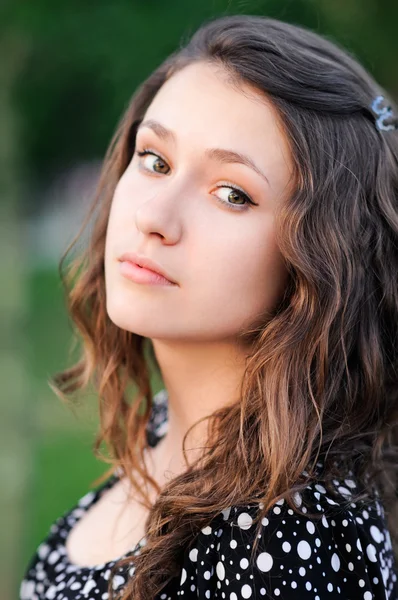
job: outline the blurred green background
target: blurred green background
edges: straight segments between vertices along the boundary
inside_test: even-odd
[[[0,598],[6,600],[16,597],[27,562],[55,519],[71,507],[88,490],[93,480],[107,469],[107,465],[95,459],[91,449],[98,423],[95,397],[87,393],[74,412],[60,402],[47,385],[47,378],[70,365],[69,354],[71,331],[57,269],[60,256],[77,230],[93,190],[101,161],[116,124],[137,85],[173,50],[207,18],[230,14],[263,14],[306,26],[332,38],[354,53],[393,97],[398,98],[398,35],[398,3],[390,0],[279,0],[257,1],[210,0],[162,2],[158,0],[68,1],[20,0],[0,5],[0,130],[0,229],[1,324],[0,369],[2,388],[0,473],[1,477]],[[154,381],[155,392],[162,385]]]

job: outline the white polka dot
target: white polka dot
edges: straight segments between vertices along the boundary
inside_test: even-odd
[[[273,508],[273,512],[276,514],[280,514],[281,512],[281,511],[280,507],[276,506]]]
[[[296,492],[293,496],[293,500],[295,504],[297,507],[301,506],[302,502],[302,498],[299,492]]]
[[[309,592],[312,588],[312,585],[308,580],[306,583],[306,588]]]
[[[223,515],[224,520],[227,520],[229,518],[231,509],[233,507],[229,507],[221,511],[221,512]]]
[[[197,560],[198,554],[198,550],[197,548],[193,548],[189,553],[189,557],[192,562],[196,562]]]
[[[335,553],[333,553],[331,561],[332,568],[337,572],[340,568],[340,560],[337,554]]]
[[[368,557],[371,562],[377,562],[376,551],[376,549],[374,545],[372,544],[368,544],[366,551]]]
[[[297,582],[293,581],[291,583],[291,587],[295,589],[296,587],[297,589]]]
[[[301,559],[308,559],[311,555],[311,548],[309,544],[305,540],[301,540],[303,541],[300,541],[297,547],[297,551]]]
[[[58,552],[56,551],[52,551],[50,555],[49,555],[47,560],[49,564],[53,564],[59,560],[60,556]]]
[[[277,597],[278,596],[280,595],[280,591],[279,588],[275,588],[274,593]]]
[[[260,570],[260,571],[265,572],[269,571],[272,568],[273,564],[273,560],[272,556],[268,553],[267,552],[263,552],[258,555],[258,556],[256,560],[257,566]]]
[[[92,579],[88,579],[86,582],[84,587],[81,592],[84,595],[88,595],[89,592],[96,587],[96,581]],[[117,575],[115,578],[115,580],[117,576],[118,577]],[[123,581],[124,583],[124,578]]]
[[[125,584],[125,578],[119,575],[115,575],[112,581],[113,590],[114,589],[116,589],[121,586]],[[82,594],[86,594],[91,590],[86,590],[87,583],[85,587],[82,591]],[[94,581],[93,583],[93,587],[96,587],[96,582]]]
[[[264,526],[267,526],[269,523],[269,521],[267,517],[264,517],[261,522],[262,522],[263,527]]]
[[[201,530],[204,535],[210,535],[212,532],[212,528],[209,526],[205,526],[207,527],[202,528],[202,530]]]
[[[332,499],[326,496],[326,498],[325,496],[327,502],[332,505],[337,505],[337,502],[336,502]]]
[[[181,586],[184,582],[185,582],[187,577],[187,573],[185,569],[186,568],[182,568],[180,583]]]
[[[216,572],[218,577],[221,581],[224,580],[225,576],[225,569],[224,564],[220,561],[219,561],[216,566]]]
[[[237,543],[236,540],[231,540],[230,543],[230,547],[234,549],[237,547]]]
[[[307,529],[310,534],[313,534],[315,531],[315,527],[312,521],[307,521],[306,526]]]
[[[322,523],[325,528],[328,528],[329,526],[328,522],[325,516],[326,515],[322,515],[322,520],[321,518]]]
[[[35,593],[35,583],[32,581],[23,580],[20,587],[20,592],[21,600],[30,600],[33,596],[34,591]],[[56,591],[55,589],[54,587],[54,591]]]
[[[291,546],[289,542],[285,541],[282,545],[282,549],[287,553],[291,550]]]
[[[248,567],[249,563],[248,559],[246,558],[242,558],[240,562],[240,566],[242,569],[246,569]]]
[[[250,598],[252,594],[252,590],[250,586],[247,584],[246,584],[242,586],[241,591],[242,598],[246,598],[244,599]]]
[[[319,484],[315,484],[315,489],[322,493],[326,493],[326,489],[321,485]]]
[[[344,480],[347,486],[353,488],[357,487],[356,486],[356,484],[350,479],[346,479]]]
[[[300,575],[303,576],[306,574],[306,569],[304,567],[300,567],[299,572]]]
[[[94,498],[95,495],[94,492],[89,492],[79,500],[78,505],[83,507],[87,506],[91,503]]]
[[[238,600],[238,597],[237,596],[233,591],[230,595],[230,600]]]
[[[237,521],[240,528],[245,530],[250,528],[252,524],[252,517],[247,513],[241,513],[238,518]]]
[[[51,585],[48,589],[46,593],[46,598],[48,598],[50,600],[54,600],[57,590],[56,586]],[[31,600],[32,596],[28,596],[30,597],[25,597],[25,600]],[[33,589],[35,587],[33,582]]]
[[[370,591],[366,591],[363,596],[364,600],[372,600],[372,596],[373,597],[371,592]]]
[[[383,535],[379,529],[379,528],[374,525],[373,524],[370,528],[370,531],[371,535],[376,543],[378,543],[382,542],[383,538]]]
[[[208,570],[204,572],[204,578],[207,580],[209,580],[211,576],[210,570],[209,572]]]
[[[70,589],[76,590],[81,588],[81,583],[79,581],[75,581],[77,582],[73,582],[70,586]]]
[[[327,587],[328,591],[333,591],[333,585],[330,583],[328,583]]]
[[[364,522],[362,518],[358,516],[355,518],[358,523],[363,524]]]
[[[365,581],[362,579],[360,579],[359,582],[358,581],[360,587],[364,587],[365,585]]]
[[[39,547],[37,551],[40,558],[40,559],[44,560],[48,554],[50,550],[50,548],[47,544],[43,543],[39,546]]]

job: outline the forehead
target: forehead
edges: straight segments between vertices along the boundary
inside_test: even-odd
[[[287,142],[276,110],[268,98],[257,90],[245,83],[234,84],[228,72],[221,67],[206,62],[197,62],[185,67],[171,76],[162,86],[146,111],[145,118],[158,118],[168,127],[176,130],[177,135],[181,136],[185,133],[201,133],[210,135],[224,135],[225,141],[232,140],[236,142],[240,138],[242,142],[269,139],[283,143]]]

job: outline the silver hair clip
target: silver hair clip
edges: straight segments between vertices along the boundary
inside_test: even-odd
[[[385,97],[379,94],[373,101],[370,106],[371,109],[375,116],[376,127],[380,130],[388,131],[389,130],[394,130],[398,129],[398,121],[395,115],[392,110],[391,106],[386,105],[382,106],[382,103],[386,101]],[[386,124],[386,120],[392,119],[392,123]]]

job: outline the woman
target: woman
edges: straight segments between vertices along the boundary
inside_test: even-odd
[[[97,212],[88,250],[70,266],[66,279],[70,312],[84,341],[81,361],[54,379],[54,391],[63,398],[94,380],[100,401],[101,428],[94,449],[106,442],[112,467],[104,482],[55,523],[32,559],[21,586],[21,598],[79,599],[86,598],[154,599],[199,598],[398,599],[396,563],[391,540],[396,474],[398,289],[398,149],[396,108],[389,105],[384,91],[350,55],[326,39],[303,28],[268,18],[236,15],[206,22],[185,46],[170,56],[137,90],[108,150],[96,200],[87,219]],[[153,397],[150,378],[156,369],[165,387]]]

